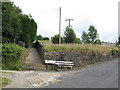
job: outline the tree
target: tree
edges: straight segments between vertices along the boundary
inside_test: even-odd
[[[75,43],[81,44],[82,43],[80,39],[81,38],[76,38]]]
[[[119,34],[118,41],[120,45],[120,36]]]
[[[101,42],[98,38],[98,40],[95,40],[95,44],[100,44],[101,46]]]
[[[57,44],[59,44],[59,34],[57,35],[53,35],[55,36],[51,38],[52,42],[52,43]],[[61,43],[63,43],[63,38],[61,36]]]
[[[82,41],[84,44],[88,43],[97,44],[101,44],[101,42],[98,37],[97,28],[96,30],[94,26],[90,26],[88,30],[88,32],[87,34],[84,30],[82,35],[82,37],[81,35]]]
[[[37,24],[34,20],[31,15],[29,15],[30,25],[29,30],[30,28],[30,39],[32,43],[36,38],[37,36]]]
[[[15,42],[20,38],[19,35],[22,31],[21,27],[20,20],[19,16],[21,12],[21,9],[20,9],[14,5],[13,4],[12,2],[3,2],[2,5],[2,41],[3,43],[10,42]]]
[[[43,40],[49,40],[49,38],[48,37],[44,37]]]
[[[82,43],[86,44],[89,43],[90,43],[88,35],[84,30],[81,37],[82,39]]]
[[[3,2],[2,5],[2,43],[19,43],[17,42],[21,41],[25,42],[26,47],[30,47],[33,41],[35,40],[37,31],[37,24],[31,16],[32,15],[27,16],[29,15],[22,14],[21,8],[20,10],[19,7],[15,6],[13,2]]]
[[[66,31],[64,33],[64,37],[65,43],[75,43],[76,37],[76,36],[73,29],[68,27],[66,27]]]
[[[40,36],[37,36],[37,40],[42,40],[43,39],[42,35],[38,35]]]
[[[20,34],[20,40],[24,42],[25,42],[25,46],[28,47],[30,47],[31,46],[33,41],[35,40],[37,31],[37,25],[35,21],[34,22],[33,18],[27,15],[21,15],[20,19],[21,18],[22,32],[22,34]]]
[[[97,29],[96,30],[94,26],[90,26],[88,30],[88,35],[90,43],[95,44],[95,42],[97,39],[98,38]]]
[[[118,42],[117,39],[115,45],[118,47],[120,47],[120,34],[118,37]]]

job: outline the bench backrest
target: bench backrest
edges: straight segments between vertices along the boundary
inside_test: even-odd
[[[61,61],[49,60],[45,60],[46,65],[47,64],[51,64],[60,65],[74,65],[74,63],[69,61]]]
[[[55,60],[45,60],[45,63],[48,64],[55,64]]]

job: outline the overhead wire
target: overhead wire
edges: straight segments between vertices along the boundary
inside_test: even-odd
[[[49,12],[57,10],[59,10],[59,8],[53,8],[55,9],[50,9],[38,12],[34,13],[30,13],[33,15],[36,15]],[[57,16],[56,15],[56,17],[57,17]],[[50,38],[50,35],[49,36]]]

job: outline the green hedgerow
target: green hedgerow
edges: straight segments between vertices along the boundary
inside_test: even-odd
[[[7,44],[2,44],[2,65],[4,69],[7,65],[8,68],[10,63],[11,64],[12,63],[12,65],[9,66],[12,67],[13,67],[15,68],[13,69],[18,68],[19,65],[18,65],[20,62],[20,60],[24,52],[24,48],[16,44],[10,43],[5,43]],[[17,63],[16,64],[16,62],[17,62]],[[16,65],[16,66],[15,67],[15,65]],[[11,68],[11,69],[12,69],[13,68]]]

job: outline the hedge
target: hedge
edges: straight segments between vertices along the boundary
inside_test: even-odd
[[[15,64],[13,63],[20,62],[20,60],[23,54],[25,49],[22,47],[16,44],[10,43],[5,43],[7,44],[2,44],[2,67],[5,68],[5,66],[6,66],[10,63],[12,63],[14,67],[15,66],[14,68],[20,67],[17,65],[16,67]],[[11,66],[12,66],[12,65],[11,65]]]

